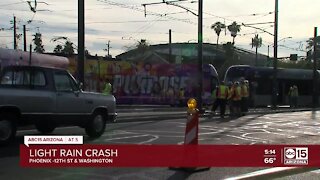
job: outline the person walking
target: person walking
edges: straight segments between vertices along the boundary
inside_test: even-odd
[[[221,83],[216,90],[216,100],[211,109],[212,113],[215,113],[216,110],[219,106],[220,110],[220,117],[223,118],[224,118],[225,114],[226,105],[228,94],[228,87],[226,86],[225,85],[223,81]]]

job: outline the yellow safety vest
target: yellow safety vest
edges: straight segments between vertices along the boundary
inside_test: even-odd
[[[241,91],[242,97],[249,97],[248,87],[246,85],[242,85],[241,87]]]
[[[106,83],[105,87],[103,91],[103,94],[106,95],[107,95],[111,94],[112,86],[110,83]]]
[[[218,89],[218,93],[217,98],[222,99],[226,99],[228,94],[228,90],[226,86],[224,85],[220,85]]]
[[[242,98],[241,93],[241,87],[239,86],[237,87],[235,87],[234,92],[233,99],[234,101],[238,101],[241,100],[241,96]]]
[[[184,98],[184,90],[180,90],[179,92],[179,96],[180,98]]]

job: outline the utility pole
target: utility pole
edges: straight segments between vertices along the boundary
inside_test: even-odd
[[[14,35],[13,33],[14,43],[14,48],[16,51],[17,47],[17,43],[16,30],[16,18],[14,15],[13,23],[13,27],[14,33],[13,31]]]
[[[172,63],[172,38],[171,29],[169,29],[169,62]]]
[[[110,52],[109,54],[110,50],[110,41],[109,39],[107,46],[107,53],[108,59],[110,56]]]
[[[313,61],[313,107],[316,108],[318,104],[318,96],[317,89],[318,91],[317,84],[318,80],[317,69],[317,53],[316,55],[317,49],[317,40],[316,42],[317,36],[317,27],[315,27],[314,30],[314,35],[313,44],[314,48]]]
[[[30,48],[29,57],[29,66],[31,66],[32,62],[32,44],[30,44]]]
[[[273,68],[273,74],[272,91],[272,107],[274,110],[277,106],[277,95],[278,91],[277,74],[277,52],[278,44],[277,46],[278,36],[278,0],[275,0],[275,9],[274,26],[274,51]]]
[[[198,0],[198,81],[199,85],[198,94],[198,108],[200,111],[200,113],[203,113],[203,103],[202,99],[203,83],[203,56],[202,58],[203,52],[203,16],[202,18],[203,12],[203,0]]]
[[[85,16],[84,0],[78,0],[78,60],[77,64],[78,74],[78,81],[82,83],[84,88],[85,88],[84,77],[84,67],[85,49],[85,19],[84,14]]]
[[[111,49],[110,45],[110,41],[109,39],[107,45],[106,43],[107,47],[107,48],[102,50],[107,51],[107,53],[106,57],[109,58],[110,56],[110,47]]]
[[[23,31],[24,45],[24,51],[27,51],[26,38],[26,25],[23,25]]]

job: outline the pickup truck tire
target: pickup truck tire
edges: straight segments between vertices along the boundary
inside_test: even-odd
[[[13,140],[16,134],[17,129],[16,124],[16,116],[13,114],[1,114],[0,117],[0,145],[2,145],[7,144]]]
[[[55,130],[56,126],[54,124],[46,122],[42,122],[40,121],[36,123],[35,126],[38,131],[43,134],[47,134],[51,133]]]
[[[92,116],[88,123],[87,124],[85,128],[86,133],[89,137],[93,138],[97,138],[101,136],[104,133],[106,125],[106,118],[104,114],[100,112],[95,112]]]

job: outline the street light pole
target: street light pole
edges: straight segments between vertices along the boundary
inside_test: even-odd
[[[317,40],[316,42],[317,34],[317,27],[315,27],[314,30],[314,35],[313,44],[314,48],[313,61],[313,107],[316,108],[318,104],[318,92],[317,94],[318,90],[317,85],[318,80],[317,69],[317,53],[316,55],[317,49]]]
[[[275,0],[275,8],[274,31],[274,51],[273,68],[273,74],[272,91],[272,108],[274,108],[275,109],[277,105],[277,95],[278,91],[277,82],[277,58],[278,38],[278,0]]]
[[[77,61],[78,78],[79,82],[83,83],[83,87],[85,86],[84,79],[84,67],[85,49],[84,51],[85,43],[85,21],[85,4],[84,0],[78,0],[78,57]]]
[[[202,110],[203,104],[202,99],[203,81],[203,56],[202,58],[203,52],[203,29],[202,24],[203,26],[203,20],[202,16],[203,12],[203,0],[199,0],[198,3],[199,3],[198,12],[198,80],[199,84],[198,93],[198,108],[201,112],[203,109]]]

